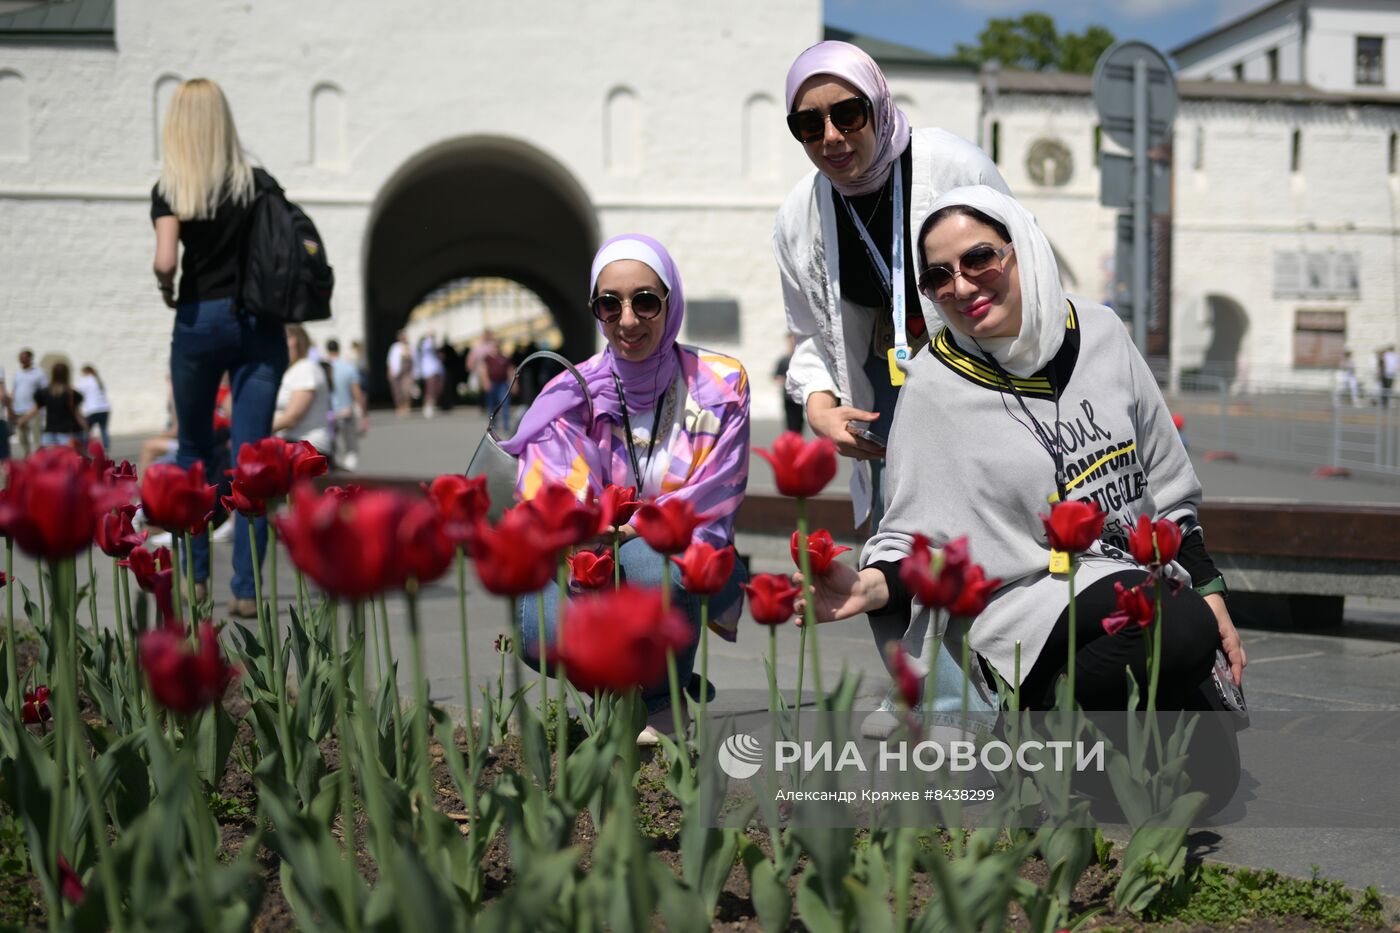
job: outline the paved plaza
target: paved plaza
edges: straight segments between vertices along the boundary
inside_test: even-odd
[[[1243,632],[1250,659],[1245,688],[1255,710],[1400,710],[1400,601],[1348,599],[1347,617],[1365,637],[1353,637],[1344,625],[1341,635],[1252,629]],[[1324,808],[1312,825],[1326,824],[1330,807],[1339,829],[1220,829],[1198,833],[1194,841],[1213,858],[1307,877],[1315,863],[1327,875],[1361,887],[1372,883],[1386,894],[1400,897],[1400,809],[1356,829],[1363,802],[1322,798],[1303,789],[1291,790],[1269,773],[1250,773],[1257,801],[1284,807]],[[429,421],[417,415],[400,421],[388,413],[376,413],[362,450],[361,471],[366,475],[424,478],[464,468],[485,424],[478,408],[446,412]],[[1312,502],[1363,502],[1400,504],[1400,482],[1312,479],[1307,470],[1239,463],[1203,463],[1196,460],[1208,499],[1246,498]],[[463,704],[456,591],[452,575],[424,590],[422,600],[427,666],[433,700],[457,708]],[[711,677],[718,689],[718,706],[729,696],[765,695],[765,632],[745,620],[737,644],[711,638]],[[861,702],[874,706],[883,690],[883,672],[863,620],[823,627],[820,634],[825,683],[832,684],[842,668],[862,674]],[[478,687],[494,679],[498,661],[491,644],[506,627],[506,603],[482,591],[473,574],[468,575],[468,609],[474,680]],[[787,572],[790,568],[787,542],[779,537],[741,534],[737,544],[755,572]],[[790,625],[779,628],[777,673],[782,688],[791,694],[796,684],[797,629]],[[390,611],[396,656],[406,660],[406,615],[401,601],[392,601]],[[227,546],[216,545],[214,590],[220,606],[227,600]],[[750,490],[772,491],[771,469],[755,457]],[[766,446],[779,431],[777,423],[755,423],[753,446]],[[117,438],[114,454],[134,458],[139,438]],[[98,606],[110,606],[105,574],[99,573]],[[34,581],[32,564],[16,567],[21,580]],[[841,495],[847,474],[845,468],[830,490]],[[832,529],[837,536],[856,546],[848,530]],[[404,662],[399,683],[411,693]],[[1374,776],[1376,781],[1395,783],[1394,773]]]

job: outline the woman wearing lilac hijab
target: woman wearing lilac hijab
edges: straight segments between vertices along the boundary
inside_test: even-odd
[[[749,387],[745,371],[737,359],[677,343],[686,310],[680,273],[663,245],[648,236],[629,234],[611,238],[599,251],[592,265],[589,305],[608,346],[579,366],[596,414],[590,427],[581,385],[567,373],[550,382],[524,416],[514,437],[501,446],[521,458],[516,492],[521,500],[532,499],[546,482],[565,482],[578,496],[599,495],[608,484],[637,487],[637,499],[660,502],[685,498],[704,519],[693,537],[719,548],[733,543],[733,520],[745,491],[748,471]],[[697,638],[677,659],[679,677],[693,695],[709,686],[690,682],[700,624],[699,600],[681,588],[678,569],[646,544],[630,523],[619,527],[621,575],[633,584],[658,587],[668,578]],[[740,584],[747,576],[738,562],[725,587],[710,600],[710,627],[731,641],[742,606]],[[672,722],[666,681],[642,691],[651,716],[639,741],[650,745]],[[539,657],[539,596],[521,599],[520,616],[527,658]],[[544,590],[544,646],[554,638],[558,591],[550,586]]]
[[[878,532],[883,510],[884,446],[906,364],[929,341],[925,320],[938,321],[933,306],[918,293],[913,249],[918,224],[936,198],[951,188],[982,184],[1010,193],[992,161],[974,145],[942,129],[911,130],[907,116],[895,105],[883,74],[867,53],[848,43],[826,40],[807,49],[793,62],[786,79],[787,126],[816,168],[792,190],[780,209],[773,233],[788,325],[797,342],[788,370],[786,387],[790,397],[803,404],[814,433],[835,442],[841,454],[855,459],[851,488],[856,526],[869,520],[871,534]],[[934,708],[952,711],[961,707],[961,666],[942,650]],[[871,628],[883,658],[888,645],[903,635],[907,624],[903,619],[870,615]],[[876,716],[866,722],[868,734],[894,721]]]

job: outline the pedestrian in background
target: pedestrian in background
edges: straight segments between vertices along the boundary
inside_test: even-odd
[[[245,313],[237,304],[239,261],[246,221],[256,193],[276,187],[275,179],[262,169],[253,167],[241,146],[230,107],[218,85],[204,78],[181,83],[170,101],[162,133],[163,159],[160,178],[152,190],[151,216],[156,236],[154,270],[163,302],[175,311],[170,353],[171,383],[178,431],[177,464],[186,468],[203,461],[210,480],[222,479],[227,462],[215,432],[215,412],[220,386],[227,375],[232,395],[231,452],[269,435],[279,383],[288,361],[284,332],[279,322]],[[235,517],[231,588],[235,606],[253,603],[254,567],[247,520],[240,512]],[[208,538],[202,535],[195,537],[192,552],[196,581],[210,579]],[[266,546],[266,519],[258,518],[254,527],[259,564]]]
[[[35,392],[49,384],[48,377],[42,368],[34,365],[34,355],[32,349],[24,348],[18,354],[19,368],[14,375],[10,398],[10,417],[19,440],[20,456],[27,457],[39,444],[42,422],[34,418],[25,417],[36,410]]]
[[[82,415],[87,424],[85,437],[95,427],[98,431],[105,451],[111,448],[109,428],[110,404],[103,382],[92,364],[83,365],[76,387],[82,398]]]
[[[386,367],[396,414],[400,418],[408,416],[411,412],[412,399],[415,379],[413,355],[406,333],[400,331],[389,349],[386,361]]]
[[[311,343],[308,333],[301,325],[291,324],[285,327],[289,365],[282,378],[276,398],[276,406],[272,430],[288,441],[307,441],[329,459],[333,459],[334,450],[331,433],[331,397],[329,381],[323,366],[311,357]]]
[[[1400,371],[1400,357],[1397,353],[1394,345],[1389,345],[1378,351],[1378,376],[1380,385],[1379,398],[1379,404],[1384,408],[1388,409],[1398,369]]]
[[[0,465],[10,459],[10,447],[9,443],[10,429],[9,413],[10,409],[10,399],[7,388],[4,368],[0,365]]]
[[[479,341],[473,348],[467,364],[478,376],[483,394],[483,405],[488,415],[500,408],[501,414],[501,431],[509,432],[511,424],[511,407],[509,393],[515,370],[510,358],[504,354],[493,332],[485,328]]]
[[[341,356],[339,341],[331,338],[325,346],[332,375],[331,404],[335,422],[334,440],[337,464],[343,469],[353,471],[358,467],[359,438],[368,431],[368,423],[366,398],[358,367]]]
[[[72,386],[70,368],[65,362],[56,362],[53,367],[52,380],[48,385],[35,390],[33,394],[34,407],[20,418],[18,425],[21,431],[42,416],[44,426],[40,436],[40,446],[72,446],[87,434],[87,425],[81,413],[83,398]]]
[[[425,418],[433,418],[443,389],[444,369],[438,354],[435,340],[431,334],[425,334],[418,343],[415,361],[418,376],[422,381],[423,414]]]
[[[783,404],[786,430],[801,434],[805,425],[804,411],[801,404],[789,396],[786,390],[787,375],[795,343],[795,339],[791,333],[787,335],[787,351],[776,363],[773,376],[774,383],[778,385]]]

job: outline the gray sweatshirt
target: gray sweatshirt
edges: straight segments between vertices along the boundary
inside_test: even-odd
[[[1021,643],[1020,671],[1022,680],[1036,661],[1056,620],[1068,604],[1067,575],[1049,573],[1050,550],[1041,517],[1048,514],[1056,494],[1053,457],[1039,442],[1015,397],[992,386],[1004,385],[986,361],[962,351],[943,330],[912,362],[896,410],[888,446],[887,509],[880,532],[866,543],[860,564],[907,557],[915,533],[924,533],[936,547],[967,535],[972,559],[1004,583],[969,630],[969,643],[1009,682],[1014,680],[1015,645]],[[1109,309],[1073,297],[1064,347],[1049,367],[1060,386],[1058,414],[1050,380],[1036,376],[1015,380],[1029,411],[1063,447],[1069,498],[1097,502],[1107,513],[1102,539],[1077,561],[1076,592],[1112,573],[1137,566],[1126,552],[1127,534],[1140,515],[1177,521],[1188,532],[1194,529],[1201,488],[1155,380],[1118,317]],[[1189,579],[1175,564],[1172,575]]]

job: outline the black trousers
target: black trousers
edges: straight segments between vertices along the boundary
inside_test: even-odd
[[[1210,676],[1220,639],[1214,614],[1203,598],[1188,588],[1164,596],[1162,620],[1162,653],[1157,704],[1158,711],[1190,710],[1203,712],[1189,746],[1187,769],[1192,788],[1206,792],[1208,799],[1203,815],[1215,814],[1229,802],[1239,785],[1241,770],[1235,721],[1221,703]],[[1144,708],[1148,682],[1145,641],[1153,631],[1131,622],[1115,635],[1105,634],[1101,619],[1117,610],[1115,582],[1129,588],[1147,578],[1144,570],[1128,570],[1106,577],[1076,595],[1076,698],[1081,708],[1092,711],[1126,710],[1128,697],[1126,669],[1131,670],[1139,688],[1139,708]],[[1067,670],[1069,620],[1067,607],[1057,620],[1043,650],[1022,685],[1022,706],[1027,709],[1053,709],[1057,681]],[[1076,785],[1105,808],[1104,818],[1114,818],[1112,789],[1103,775],[1083,775]],[[1116,728],[1108,727],[1108,739],[1122,749],[1126,737]]]

